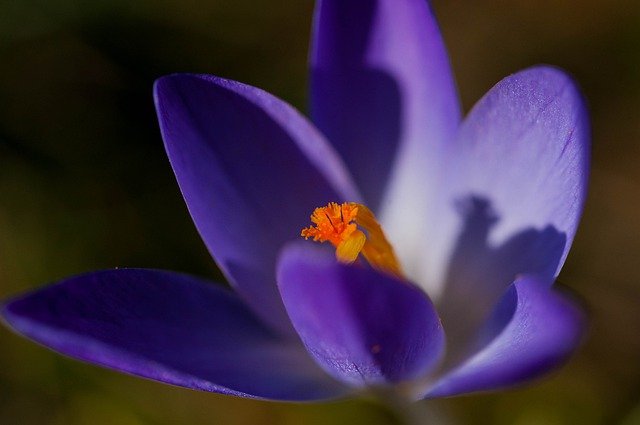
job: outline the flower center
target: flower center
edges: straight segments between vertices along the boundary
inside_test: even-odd
[[[306,239],[311,238],[316,242],[330,242],[336,249],[336,257],[340,262],[348,264],[353,263],[361,253],[366,260],[373,267],[381,271],[386,272],[398,277],[403,277],[400,265],[394,252],[374,214],[365,205],[354,203],[345,203],[339,204],[332,202],[326,206],[316,208],[311,215],[311,220],[314,225],[302,230],[300,235]]]

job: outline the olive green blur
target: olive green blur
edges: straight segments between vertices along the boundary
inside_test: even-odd
[[[174,269],[223,281],[191,222],[164,153],[150,92],[155,77],[181,71],[210,73],[262,87],[306,111],[306,60],[313,4],[311,0],[0,0],[0,299],[82,271],[127,266]],[[508,392],[428,402],[424,425],[437,424],[436,416],[453,424],[544,425],[640,424],[640,0],[434,0],[466,112],[496,81],[517,70],[538,63],[556,64],[576,76],[589,101],[593,126],[593,164],[590,192],[583,221],[559,282],[582,296],[591,318],[590,338],[569,365],[538,384]],[[378,425],[400,423],[392,413],[372,400],[356,400],[329,404],[301,405],[252,401],[176,388],[127,376],[69,360],[18,337],[3,327],[0,331],[0,424],[21,425],[310,424]]]

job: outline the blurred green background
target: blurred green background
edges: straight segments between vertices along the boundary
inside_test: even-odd
[[[306,60],[312,0],[90,0],[0,0],[0,298],[87,270],[127,266],[167,268],[215,278],[219,276],[189,218],[164,153],[153,110],[150,86],[159,75],[181,71],[205,72],[236,79],[264,88],[306,110]],[[429,407],[456,424],[640,424],[640,1],[491,0],[434,0],[434,4],[450,52],[465,111],[503,76],[536,63],[557,64],[572,73],[582,86],[591,106],[594,142],[591,188],[584,219],[560,281],[582,295],[590,311],[592,323],[588,342],[568,366],[540,384],[514,391],[431,402]],[[397,424],[391,413],[372,401],[361,400],[315,405],[297,405],[250,401],[170,387],[110,372],[63,358],[0,329],[0,424],[341,424]]]

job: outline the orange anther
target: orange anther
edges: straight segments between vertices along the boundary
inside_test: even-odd
[[[302,230],[301,234],[305,239],[312,238],[317,242],[330,242],[336,249],[336,258],[343,263],[351,263],[355,261],[360,253],[374,268],[402,277],[402,272],[398,261],[395,255],[393,248],[387,240],[381,227],[374,215],[366,206],[355,203],[348,203],[338,204],[333,202],[324,207],[315,208],[311,216],[311,220],[315,225]]]

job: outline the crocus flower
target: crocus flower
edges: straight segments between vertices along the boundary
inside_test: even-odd
[[[316,6],[311,57],[311,122],[286,103],[257,88],[213,76],[180,74],[159,78],[153,92],[167,153],[192,217],[206,245],[235,292],[194,277],[167,271],[132,269],[101,271],[74,277],[14,299],[3,305],[4,320],[17,332],[56,351],[81,360],[174,385],[244,397],[283,400],[314,400],[340,397],[371,388],[396,391],[414,400],[505,388],[536,378],[562,364],[580,343],[585,317],[573,300],[551,288],[575,235],[584,202],[589,163],[589,128],[583,100],[573,81],[559,69],[540,65],[509,76],[492,88],[462,121],[458,99],[445,48],[430,6],[423,0],[320,0]]]

